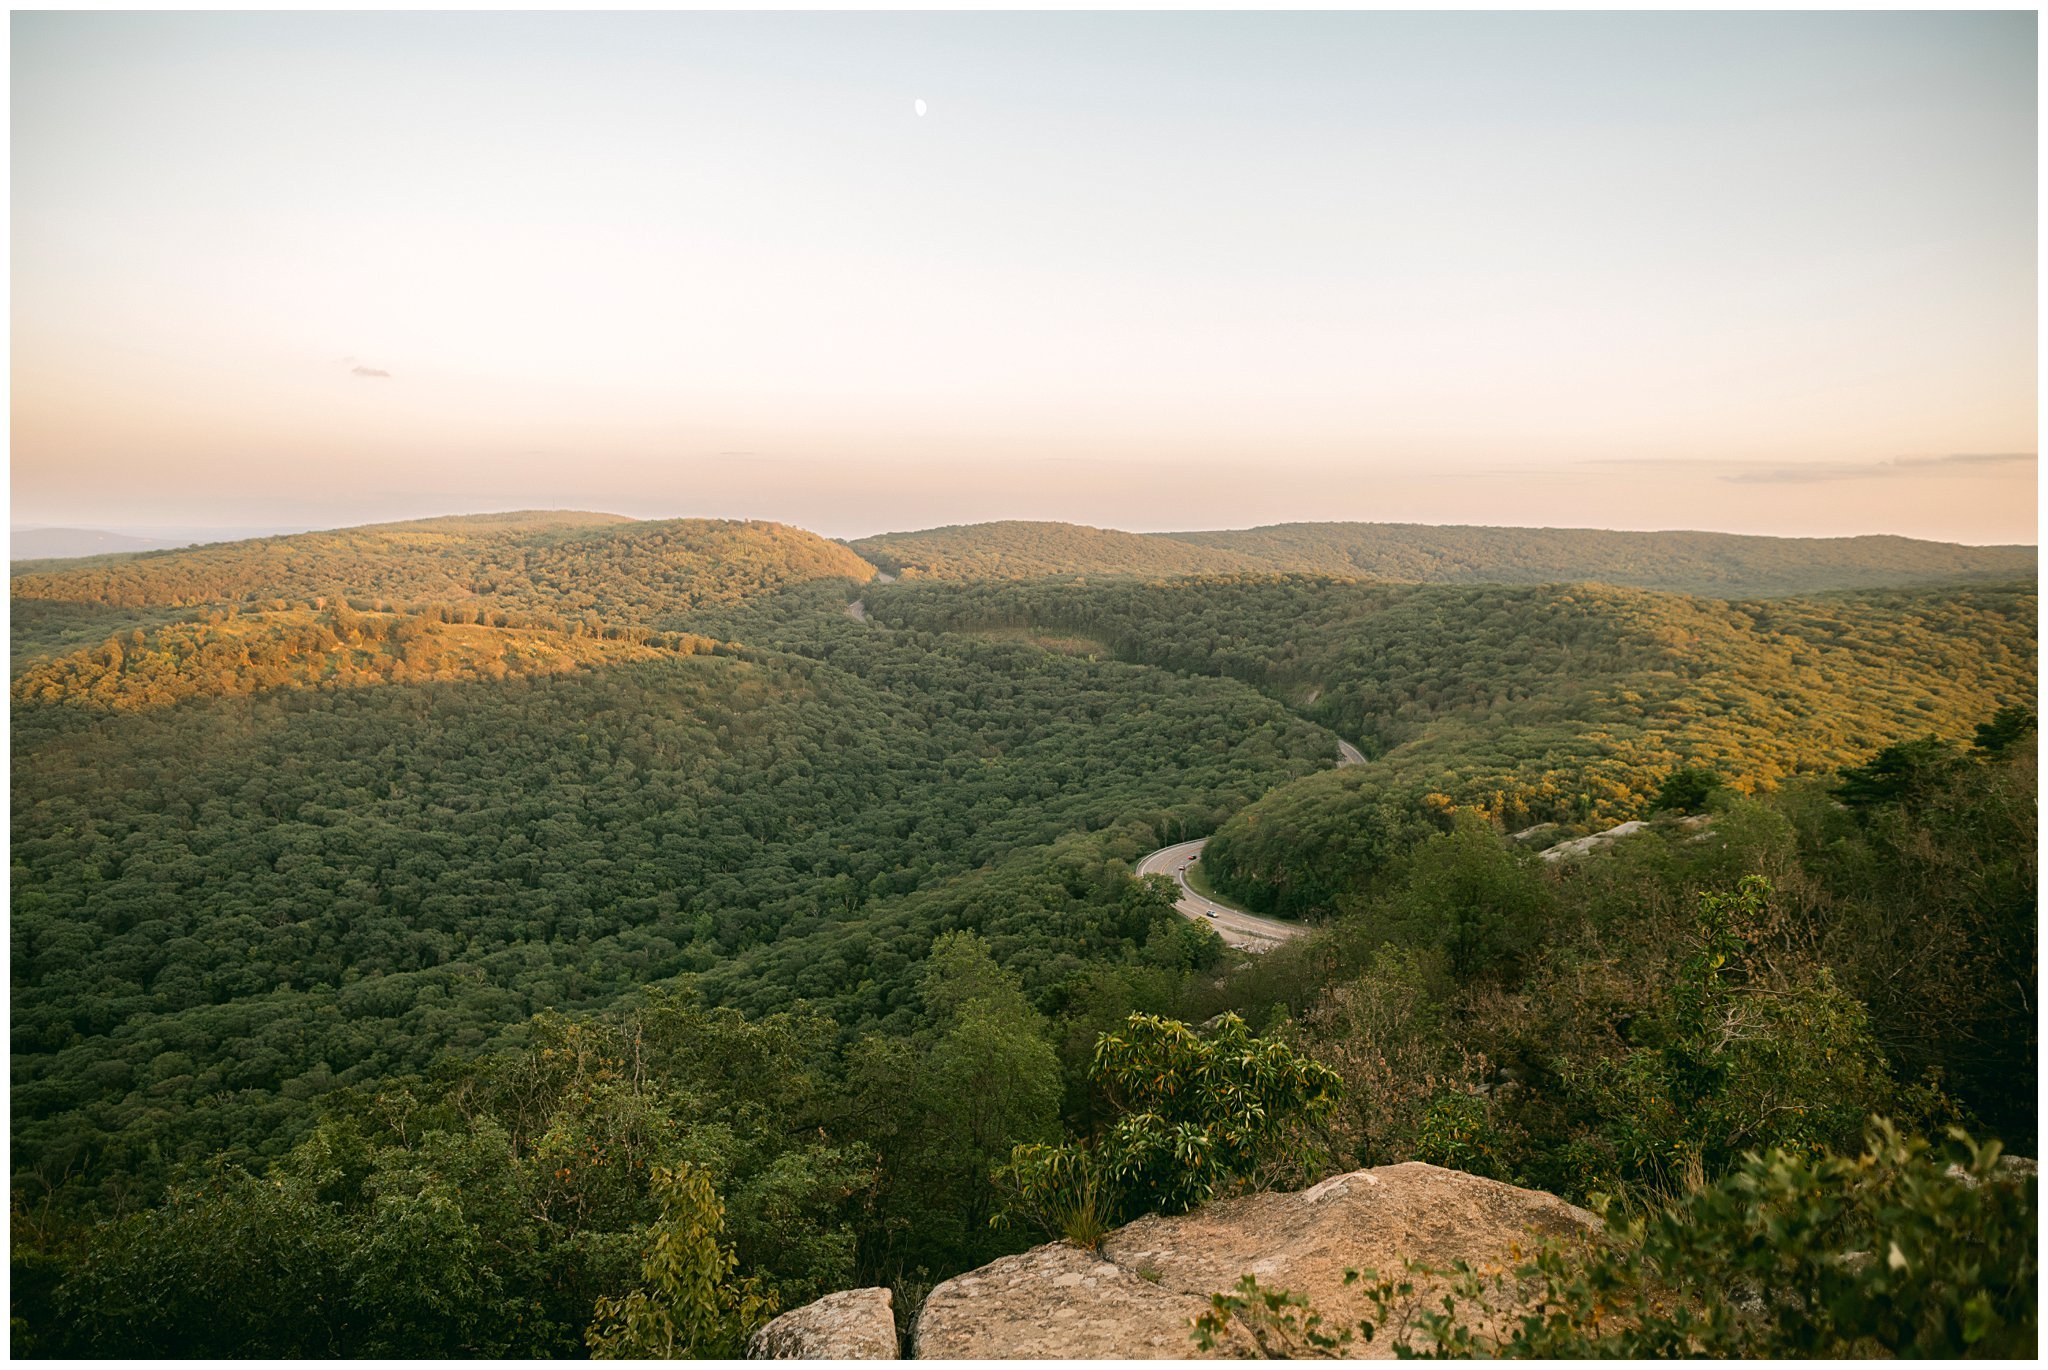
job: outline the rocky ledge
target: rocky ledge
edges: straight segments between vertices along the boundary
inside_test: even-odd
[[[837,1292],[771,1320],[752,1336],[746,1351],[749,1359],[822,1359],[843,1360],[900,1358],[891,1292],[886,1288],[866,1288]]]
[[[1440,1266],[1462,1259],[1478,1267],[1506,1265],[1542,1238],[1584,1239],[1600,1230],[1596,1217],[1554,1196],[1420,1163],[1408,1163],[1342,1174],[1301,1192],[1262,1194],[1213,1203],[1187,1215],[1144,1218],[1109,1235],[1096,1253],[1060,1241],[1002,1259],[936,1286],[919,1312],[911,1341],[916,1357],[942,1359],[1199,1358],[1190,1327],[1214,1293],[1232,1290],[1245,1273],[1265,1286],[1305,1295],[1331,1328],[1352,1325],[1372,1311],[1362,1291],[1343,1282],[1346,1269],[1374,1269],[1396,1275],[1408,1257]],[[1233,1340],[1206,1354],[1214,1358],[1255,1354],[1248,1338],[1233,1328]],[[1351,1348],[1357,1356],[1392,1357],[1393,1347],[1385,1337]]]

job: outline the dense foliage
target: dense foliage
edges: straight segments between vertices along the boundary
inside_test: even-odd
[[[1115,1114],[1099,1135],[1083,1141],[1019,1146],[1002,1171],[1018,1209],[1052,1233],[1092,1246],[1103,1230],[1148,1212],[1180,1213],[1212,1198],[1224,1184],[1244,1179],[1266,1164],[1306,1164],[1304,1154],[1285,1155],[1300,1124],[1317,1122],[1334,1107],[1341,1078],[1332,1070],[1299,1054],[1282,1041],[1254,1039],[1240,1018],[1227,1013],[1206,1037],[1181,1023],[1138,1013],[1117,1032],[1099,1038],[1090,1077]]]
[[[694,635],[578,623],[531,626],[512,614],[446,608],[405,614],[359,613],[339,600],[325,610],[210,614],[208,619],[109,639],[101,647],[34,664],[14,677],[12,694],[19,701],[120,711],[162,707],[186,698],[243,696],[285,688],[358,688],[397,683],[501,680],[509,676],[550,674],[618,662],[656,660],[670,654],[734,653],[732,646]]]
[[[600,1296],[595,1305],[594,1319],[585,1336],[595,1359],[739,1358],[748,1338],[776,1311],[774,1301],[760,1294],[756,1278],[736,1276],[738,1255],[720,1243],[724,1206],[708,1173],[687,1165],[674,1170],[659,1167],[652,1172],[652,1186],[662,1205],[661,1217],[649,1226],[649,1250],[642,1266],[642,1286],[621,1297]]]
[[[1417,583],[1526,584],[1585,581],[1730,597],[1798,594],[1822,590],[2035,577],[2038,561],[2034,547],[1975,547],[1888,536],[1804,539],[1693,532],[1649,532],[1361,523],[1305,523],[1231,531],[1137,534],[1058,523],[1007,521],[874,536],[851,544],[876,564],[910,578],[965,580],[1065,575],[1165,576],[1241,572],[1299,573]]]
[[[1976,1144],[1959,1129],[1941,1149],[1905,1138],[1880,1119],[1860,1156],[1778,1150],[1748,1156],[1724,1177],[1647,1220],[1620,1225],[1605,1242],[1576,1249],[1549,1243],[1509,1272],[1410,1265],[1400,1272],[1347,1271],[1363,1282],[1376,1314],[1355,1328],[1330,1327],[1298,1294],[1264,1288],[1249,1274],[1235,1291],[1217,1294],[1195,1328],[1195,1345],[1212,1349],[1232,1325],[1243,1327],[1269,1357],[1338,1355],[1362,1340],[1394,1346],[1403,1357],[1441,1358],[2032,1358],[2038,1354],[2037,1178],[2001,1170],[1998,1143]],[[1493,1311],[1512,1298],[1526,1311],[1505,1320]],[[1448,1286],[1440,1304],[1417,1291]]]
[[[1619,1246],[1580,1257],[1546,1250],[1532,1274],[1544,1287],[1539,1309],[1504,1341],[1491,1345],[1444,1319],[1425,1328],[1440,1355],[1576,1356],[2033,1357],[2038,1350],[2036,1179],[2000,1173],[1998,1143],[1976,1146],[1958,1129],[1950,1146],[1932,1151],[1880,1125],[1861,1156],[1777,1150],[1748,1157],[1718,1182],[1618,1234]]]
[[[1393,586],[1260,573],[1177,581],[877,585],[850,551],[786,528],[539,515],[405,525],[33,569],[16,581],[12,887],[15,1351],[34,1355],[549,1355],[729,1352],[765,1312],[855,1284],[890,1284],[906,1318],[932,1282],[1034,1241],[1029,1223],[996,1223],[1007,1202],[1073,1232],[1242,1186],[1305,1184],[1332,1167],[1426,1158],[1647,1216],[1740,1172],[1754,1149],[1849,1153],[1872,1112],[1928,1134],[1958,1120],[2023,1152],[2036,1144],[2033,592],[2013,585],[1728,603],[1614,588]],[[1246,900],[1319,920],[1308,936],[1255,959],[1173,912],[1171,882],[1129,875],[1148,850],[1216,831],[1204,867]],[[1646,813],[1645,831],[1575,860],[1536,857],[1554,837]],[[1333,770],[1337,733],[1369,759]]]
[[[914,968],[940,930],[978,926],[1038,985],[1089,956],[1119,956],[1150,933],[1099,846],[1069,875],[1054,844],[1068,835],[1140,826],[1115,847],[1125,860],[1156,844],[1154,824],[1201,819],[1320,764],[1328,743],[1247,688],[1008,648],[875,633],[846,621],[829,658],[692,656],[499,682],[190,700],[168,710],[108,717],[57,705],[17,713],[14,789],[14,1039],[17,1166],[49,1177],[126,1184],[180,1155],[265,1153],[311,1117],[311,1099],[332,1087],[425,1067],[445,1048],[475,1049],[544,1007],[601,1006],[646,983],[707,971],[707,991],[760,1012],[809,996],[854,1025],[903,1013]]]
[[[1558,1193],[1581,1203],[1602,1192],[1653,1206],[1714,1175],[1746,1150],[1777,1145],[1853,1149],[1868,1114],[1882,1113],[1923,1132],[1960,1120],[2028,1155],[2037,1144],[2035,774],[2032,741],[1959,755],[1919,796],[1852,810],[1833,798],[1834,779],[1803,782],[1754,800],[1722,791],[1704,828],[1671,818],[1581,859],[1547,864],[1476,821],[1426,839],[1397,860],[1380,888],[1315,935],[1268,954],[1251,970],[1183,1006],[1187,1017],[1231,1008],[1255,1022],[1281,1015],[1346,1083],[1327,1139],[1340,1165],[1423,1159]]]
[[[428,520],[54,563],[22,563],[13,567],[12,598],[89,606],[150,607],[343,598],[394,607],[479,602],[493,608],[557,614],[594,614],[604,620],[667,628],[692,611],[823,578],[868,579],[874,568],[839,544],[775,523],[704,520],[632,521],[604,514],[528,513]]]
[[[2034,696],[2036,599],[2030,586],[1877,592],[1821,599],[1729,602],[1600,587],[1490,588],[1379,586],[1311,578],[1260,576],[1156,583],[900,586],[869,593],[870,610],[880,621],[955,632],[1082,634],[1124,660],[1244,680],[1357,743],[1369,760],[1280,788],[1228,821],[1205,853],[1205,870],[1218,889],[1256,910],[1296,916],[1326,915],[1453,807],[1473,807],[1512,830],[1552,822],[1583,831],[1642,816],[1674,770],[1710,766],[1745,792],[1859,760],[1878,747],[1936,729],[1966,735],[1969,723]]]
[[[644,1009],[609,1024],[542,1016],[524,1047],[459,1074],[337,1094],[319,1126],[265,1172],[220,1164],[158,1206],[102,1226],[25,1301],[18,1259],[16,1311],[42,1354],[137,1355],[564,1355],[585,1349],[645,1350],[657,1334],[707,1350],[731,1350],[733,1334],[767,1299],[810,1299],[854,1274],[851,1194],[862,1188],[871,1153],[821,1136],[831,1025],[785,1014],[757,1023],[659,996]],[[748,1267],[745,1287],[726,1281],[735,1250]],[[233,1289],[233,1314],[221,1316],[222,1291]]]

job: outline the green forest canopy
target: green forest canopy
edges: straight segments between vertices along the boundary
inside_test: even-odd
[[[1584,831],[1643,815],[1666,775],[1690,764],[1717,769],[1746,791],[1850,763],[1885,744],[1930,731],[1957,737],[2002,706],[2030,704],[2035,694],[2036,594],[2026,585],[1876,591],[1796,599],[1726,601],[1602,586],[1475,587],[1362,584],[1321,578],[1265,575],[1080,585],[1056,581],[882,586],[867,596],[877,621],[948,632],[1071,634],[1100,642],[1119,658],[1194,674],[1241,679],[1359,745],[1367,764],[1322,773],[1276,790],[1226,822],[1204,865],[1220,888],[1260,910],[1317,915],[1405,842],[1404,830],[1455,807],[1476,809],[1512,831],[1543,823]]]
[[[1181,575],[1268,571],[1421,583],[1519,584],[1587,581],[1731,597],[1972,580],[2033,579],[2037,568],[2036,549],[2022,546],[1976,547],[1896,537],[1788,538],[1682,531],[1657,532],[1364,523],[1303,523],[1233,531],[1137,534],[1052,522],[1005,521],[872,536],[851,545],[886,570],[922,579],[1005,579],[1057,575]]]
[[[24,568],[14,579],[13,1092],[18,1289],[69,1291],[35,1314],[52,1347],[130,1352],[387,1349],[573,1354],[597,1299],[623,1296],[660,1205],[643,1176],[586,1193],[556,1143],[707,1167],[743,1262],[792,1299],[859,1278],[911,1290],[1032,1238],[991,1231],[991,1168],[1013,1144],[1087,1133],[1104,1116],[1086,1070],[1096,1037],[1136,1010],[1201,1022],[1226,1009],[1292,1033],[1350,1085],[1318,1147],[1339,1163],[1426,1158],[1586,1197],[1597,1185],[1659,1195],[1672,1146],[1720,1166],[1745,1143],[1744,1109],[1810,1108],[1804,1137],[1849,1146],[1866,1110],[1926,1125],[1958,1115],[2030,1143],[2033,1042],[2010,988],[2031,974],[2035,591],[2013,581],[1761,598],[1757,579],[1847,574],[1771,538],[1711,597],[1555,581],[1534,542],[1518,562],[1542,585],[1406,584],[1272,570],[1257,539],[1238,548],[1084,530],[1059,545],[1145,564],[1142,574],[1017,580],[1041,549],[1021,524],[989,581],[872,584],[874,566],[916,568],[774,524],[526,514],[367,528]],[[1659,1064],[1699,900],[1761,870],[1780,892],[1741,907],[1756,979],[1724,987],[1768,1030],[1731,1069],[1743,1087],[1679,1107]],[[1211,877],[1254,906],[1318,920],[1316,935],[1248,965],[1128,873],[1147,849],[1211,832]],[[1716,813],[1708,834],[1670,824],[1583,867],[1548,867],[1501,836],[1526,822],[1569,833],[1641,814],[1678,769]],[[277,1326],[211,1321],[205,1287],[279,1275],[373,1291],[310,1322],[286,1290]],[[789,1070],[772,1105],[746,1096],[759,1066],[716,1081],[691,1064],[721,1044],[769,1052]],[[674,1036],[667,1063],[626,1087],[615,1060],[655,1018]],[[491,1251],[459,1295],[399,1253]],[[1693,574],[1715,556],[1676,537],[1643,574]],[[250,1274],[209,1234],[228,1214],[249,1227]],[[1477,1093],[1490,1063],[1512,1062],[1520,1092]],[[261,1255],[308,1232],[307,1265]],[[132,1305],[186,1280],[193,1302]],[[1339,735],[1369,759],[1332,770]]]
[[[309,601],[335,595],[388,607],[481,600],[499,608],[559,614],[584,614],[664,628],[682,614],[823,577],[868,580],[874,569],[844,547],[799,529],[768,522],[689,519],[637,522],[611,515],[542,512],[426,520],[72,561],[16,564],[11,582],[13,599],[86,606],[169,607],[270,600]]]

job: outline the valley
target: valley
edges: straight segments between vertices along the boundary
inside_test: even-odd
[[[1717,579],[1721,543],[1678,541],[1618,583],[1626,539],[1357,525],[1168,538],[1016,524],[837,543],[783,525],[526,511],[16,566],[13,591],[12,1076],[17,1309],[37,1347],[81,1354],[581,1354],[599,1301],[634,1285],[637,1243],[681,1203],[654,1175],[686,1161],[705,1177],[736,1259],[783,1308],[857,1284],[916,1291],[1033,1240],[1030,1156],[1111,1144],[1124,1095],[1094,1082],[1104,1042],[1137,1023],[1244,1023],[1300,1062],[1319,1110],[1261,1163],[1274,1184],[1415,1158],[1554,1191],[1653,1204],[1674,1193],[1673,1155],[1712,1177],[1759,1144],[1854,1147],[1872,1113],[1935,1131],[1952,1121],[2033,1148],[2032,550],[1836,548],[1752,538]],[[1687,994],[1743,1019],[1742,1057],[1673,1075]],[[1687,990],[1704,909],[1740,898],[1723,978]],[[1638,837],[1562,862],[1535,849],[1639,819]],[[267,1291],[239,1321],[208,1313],[223,1281]]]
[[[1069,1359],[2039,1360],[2039,15],[2020,9],[912,9],[112,10],[63,6],[10,16],[9,1356],[27,1362]]]

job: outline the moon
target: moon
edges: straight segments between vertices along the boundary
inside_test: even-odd
[[[914,99],[914,109],[916,114],[920,117],[924,117],[927,113],[927,104],[925,100],[921,98]]]

